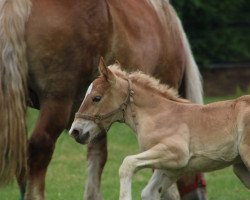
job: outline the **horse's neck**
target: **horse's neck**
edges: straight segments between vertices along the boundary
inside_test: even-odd
[[[154,121],[154,116],[164,111],[171,110],[172,107],[176,105],[176,102],[169,100],[156,91],[143,87],[142,85],[133,83],[133,89],[134,93],[133,98],[133,102],[130,102],[130,103],[127,110],[125,118],[126,120],[126,124],[130,126],[130,127],[134,132],[138,132],[138,127],[142,128],[143,124],[149,119]]]

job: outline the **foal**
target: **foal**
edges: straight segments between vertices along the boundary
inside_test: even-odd
[[[240,179],[246,187],[250,188],[250,159],[249,155],[250,151],[250,125],[247,124],[250,122],[250,96],[244,96],[234,100],[226,101],[204,105],[193,104],[186,100],[179,98],[175,91],[160,83],[156,80],[146,75],[139,72],[128,74],[117,67],[119,63],[107,68],[103,62],[100,62],[99,69],[101,76],[96,79],[91,85],[79,110],[71,127],[70,134],[82,143],[88,143],[92,141],[102,129],[107,131],[113,122],[117,121],[124,122],[132,128],[136,133],[142,153],[135,155],[127,156],[124,160],[119,170],[120,182],[120,200],[131,200],[131,183],[133,174],[137,171],[143,168],[152,168],[156,169],[150,181],[142,193],[142,199],[154,200],[160,199],[165,190],[169,187],[182,175],[186,173],[201,172],[205,172],[220,169],[233,164],[235,173]]]

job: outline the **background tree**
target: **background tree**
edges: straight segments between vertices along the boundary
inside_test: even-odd
[[[202,0],[172,0],[172,3],[176,9],[182,21],[191,44],[195,56],[199,66],[207,66],[212,63],[227,62],[239,62],[250,61],[250,0],[208,0],[210,1]]]

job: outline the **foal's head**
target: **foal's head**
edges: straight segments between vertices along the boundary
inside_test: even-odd
[[[89,143],[101,133],[105,133],[109,128],[113,122],[118,121],[122,121],[124,118],[124,113],[126,108],[128,97],[128,84],[125,78],[125,75],[121,73],[118,75],[114,73],[107,67],[101,58],[99,65],[100,76],[92,82],[88,89],[84,99],[76,115],[73,123],[69,132],[70,135],[75,138],[76,141],[82,144]],[[115,65],[119,65],[117,62]]]

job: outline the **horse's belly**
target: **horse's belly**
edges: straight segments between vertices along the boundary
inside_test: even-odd
[[[236,155],[232,157],[229,158],[231,159],[225,159],[225,157],[221,156],[220,158],[219,156],[215,158],[216,157],[210,157],[202,155],[198,155],[200,156],[193,156],[190,160],[187,166],[185,171],[190,171],[188,172],[196,171],[207,172],[216,170],[224,168],[229,166],[235,163],[241,162],[240,156],[238,155]]]

